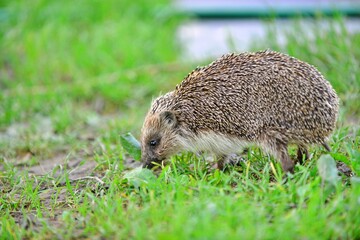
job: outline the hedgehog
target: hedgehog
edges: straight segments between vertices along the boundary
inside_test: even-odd
[[[297,161],[301,163],[309,157],[308,147],[313,144],[323,145],[327,151],[331,151],[327,141],[335,127],[338,114],[339,102],[338,96],[330,84],[314,66],[282,53],[269,50],[264,51],[225,55],[204,67],[198,67],[190,73],[174,90],[159,97],[154,100],[145,118],[141,133],[141,146],[143,167],[152,168],[156,163],[160,163],[173,155],[183,151],[200,152],[208,152],[214,154],[219,168],[223,168],[224,160],[228,154],[237,153],[250,145],[256,145],[279,161],[284,172],[293,172],[296,161],[292,160],[288,152],[288,145],[297,145]]]

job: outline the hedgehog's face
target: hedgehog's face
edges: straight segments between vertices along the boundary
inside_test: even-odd
[[[177,152],[178,148],[177,140],[176,140],[178,128],[178,123],[174,112],[168,111],[164,111],[162,112],[153,114],[146,117],[141,133],[141,140],[142,158],[143,166],[151,169],[154,165],[154,163],[159,163]]]

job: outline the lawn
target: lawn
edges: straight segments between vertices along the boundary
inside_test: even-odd
[[[215,169],[201,157],[186,153],[173,157],[168,165],[158,171],[156,176],[147,172],[143,175],[131,175],[131,170],[139,166],[120,144],[120,135],[130,131],[138,138],[142,122],[152,98],[173,89],[195,66],[211,62],[198,63],[180,60],[181,49],[175,38],[176,28],[186,18],[175,13],[164,0],[148,1],[84,0],[76,1],[34,0],[27,4],[14,0],[0,4],[0,239],[73,239],[84,238],[109,239],[360,239],[360,72],[360,34],[347,33],[341,16],[324,20],[329,27],[325,32],[319,18],[308,25],[303,25],[301,19],[294,21],[294,27],[286,35],[286,45],[278,45],[277,32],[270,22],[267,39],[254,42],[253,50],[270,48],[289,54],[316,66],[331,83],[341,99],[341,109],[337,127],[329,143],[332,149],[331,156],[339,166],[348,166],[353,173],[341,174],[332,183],[319,173],[317,161],[325,153],[322,147],[311,147],[312,157],[303,166],[297,165],[294,175],[285,177],[278,163],[255,147],[243,154],[244,161],[238,167],[230,167],[224,172]],[[289,149],[294,157],[295,149]]]

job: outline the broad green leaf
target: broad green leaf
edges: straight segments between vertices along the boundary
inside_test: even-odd
[[[331,155],[334,159],[339,160],[344,162],[348,162],[348,158],[343,154],[339,153],[332,153]]]
[[[352,177],[351,178],[351,183],[354,184],[360,184],[360,177],[356,177],[354,176]]]
[[[335,160],[330,156],[332,155],[326,154],[328,155],[323,155],[318,159],[317,164],[317,165],[320,177],[321,175],[322,180],[330,183],[334,185],[339,181],[338,171]]]
[[[156,180],[156,177],[151,170],[145,168],[139,167],[138,167],[126,173],[124,176],[128,181],[128,182],[136,188],[138,188],[142,185],[146,185],[150,182]]]
[[[127,134],[120,135],[120,141],[122,146],[135,160],[139,161],[141,158],[141,149],[139,141],[130,133],[125,133]]]

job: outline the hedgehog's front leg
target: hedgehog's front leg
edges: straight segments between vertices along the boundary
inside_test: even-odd
[[[222,172],[225,168],[225,160],[226,156],[224,155],[217,155],[216,157],[217,165],[217,169],[221,170]]]
[[[217,167],[218,169],[223,171],[228,167],[240,166],[241,162],[245,160],[244,159],[236,154],[230,154],[228,155],[217,155],[216,157],[217,163]]]

